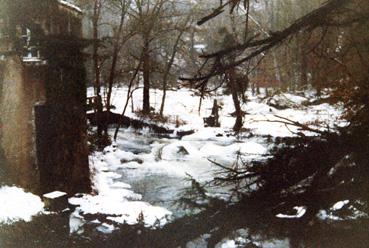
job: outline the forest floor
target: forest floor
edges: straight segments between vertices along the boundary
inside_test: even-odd
[[[69,199],[70,204],[77,206],[69,217],[69,233],[83,235],[85,229],[94,228],[98,233],[109,234],[120,228],[121,224],[142,224],[147,227],[155,229],[166,225],[184,216],[198,213],[202,210],[189,207],[181,201],[186,194],[190,194],[196,183],[202,185],[208,197],[223,200],[230,203],[239,201],[238,195],[233,194],[236,185],[221,186],[213,183],[215,178],[221,176],[224,170],[216,164],[230,168],[236,166],[235,162],[238,157],[245,161],[261,161],[270,157],[270,151],[275,145],[275,140],[282,137],[292,137],[303,134],[307,136],[317,134],[299,129],[295,126],[286,124],[280,117],[306,124],[315,129],[334,131],[337,126],[343,126],[347,124],[342,117],[343,108],[340,104],[330,105],[324,101],[328,94],[317,99],[312,92],[302,92],[298,95],[285,93],[266,98],[263,94],[254,97],[249,91],[247,95],[248,101],[242,107],[245,114],[243,131],[235,136],[232,130],[235,118],[230,114],[234,111],[231,97],[219,93],[203,99],[201,111],[197,111],[200,98],[189,90],[183,89],[168,92],[164,114],[168,121],[159,125],[179,131],[195,130],[193,134],[178,139],[174,134],[170,137],[160,137],[148,129],[136,130],[130,128],[121,130],[116,141],[102,151],[92,152],[90,159],[94,194],[80,194]],[[1,187],[0,198],[4,202],[0,206],[0,222],[9,224],[21,220],[30,221],[32,215],[46,213],[39,204],[39,199],[30,197],[24,198],[22,192],[13,187],[19,194],[8,197],[9,188]],[[219,113],[221,128],[204,127],[203,118],[210,115],[214,98],[222,106]],[[220,242],[217,247],[236,247],[250,235],[243,229],[236,230],[233,236]],[[345,198],[333,205],[329,211],[319,211],[319,218],[323,220],[340,220],[333,212],[350,204]],[[12,199],[16,201],[22,198],[29,200],[21,205],[38,206],[25,214],[19,208],[13,216],[6,216]],[[121,113],[127,92],[127,88],[115,88],[113,97],[114,113]],[[138,111],[142,103],[141,92],[136,91],[125,115],[134,118],[140,118]],[[295,213],[278,213],[275,217],[281,219],[299,219],[305,214],[304,206],[295,206]],[[261,247],[288,247],[288,240],[282,239],[260,243]],[[160,106],[161,91],[151,90],[151,102],[156,112]],[[206,233],[201,237],[188,243],[187,247],[206,247]],[[197,201],[199,205],[207,203],[205,199]],[[154,121],[147,118],[143,121],[150,122]],[[92,94],[92,89],[88,89],[88,94]],[[362,214],[356,213],[353,219]]]

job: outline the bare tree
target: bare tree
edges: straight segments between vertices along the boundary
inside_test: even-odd
[[[186,18],[183,22],[184,23],[177,23],[176,27],[174,28],[176,29],[178,33],[175,39],[170,55],[169,59],[165,67],[165,69],[162,82],[162,89],[163,93],[162,98],[160,109],[160,116],[164,116],[163,115],[165,104],[166,96],[168,79],[170,72],[171,69],[173,65],[177,52],[178,52],[181,39],[184,33],[188,28],[187,26],[191,19],[191,14],[188,14]]]
[[[165,4],[168,0],[158,0],[154,1],[146,0],[135,0],[132,8],[131,9],[131,16],[134,20],[138,33],[141,38],[142,42],[142,60],[143,82],[143,103],[142,110],[143,114],[150,114],[150,87],[151,81],[152,55],[152,42],[156,39],[161,27],[161,15],[163,12]]]
[[[102,119],[102,113],[103,109],[101,93],[101,69],[100,71],[101,65],[101,60],[99,54],[99,24],[101,16],[102,5],[104,0],[94,0],[93,5],[92,27],[93,31],[93,43],[92,41],[93,51],[92,55],[93,59],[93,65],[95,77],[94,84],[94,90],[96,98],[95,107],[96,111],[97,133],[99,141],[102,139],[102,133],[104,129]]]
[[[127,15],[128,9],[131,3],[131,0],[111,0],[112,2],[111,4],[118,9],[120,17],[119,19],[119,23],[117,27],[112,30],[114,30],[112,58],[111,61],[110,71],[108,80],[108,84],[107,99],[106,104],[107,112],[110,112],[111,102],[112,90],[116,75],[117,65],[119,57],[119,53],[121,49],[124,45],[129,39],[133,34],[129,34],[125,36],[123,34],[123,30],[125,22]]]

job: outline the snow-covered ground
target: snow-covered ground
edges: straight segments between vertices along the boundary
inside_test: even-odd
[[[270,100],[263,100],[256,96],[252,96],[251,92],[247,92],[247,96],[249,100],[247,104],[243,104],[242,108],[246,113],[244,123],[244,127],[248,129],[256,135],[287,136],[293,136],[298,129],[294,126],[270,121],[278,120],[276,115],[303,123],[308,123],[314,125],[318,125],[322,128],[334,128],[335,125],[346,125],[345,121],[340,119],[343,110],[343,106],[337,105],[333,106],[326,103],[307,107],[302,105],[305,101],[311,101],[315,99],[310,92],[304,97],[287,93],[275,96]],[[234,124],[234,118],[230,114],[234,112],[233,102],[231,96],[220,93],[204,98],[200,112],[198,112],[200,97],[195,95],[193,91],[188,89],[180,89],[175,91],[169,91],[167,95],[164,111],[164,115],[168,116],[171,122],[165,125],[173,127],[177,119],[182,120],[185,124],[181,126],[180,130],[188,130],[193,129],[197,131],[197,136],[204,137],[211,137],[219,132],[226,130],[230,130]],[[203,118],[210,115],[214,100],[215,98],[222,107],[219,114],[221,125],[221,129],[209,129],[203,127]],[[113,112],[117,113],[121,113],[125,104],[127,92],[127,88],[116,88],[113,90],[112,103],[116,108]],[[130,100],[125,116],[136,117],[132,110],[137,111],[142,108],[142,90],[136,90],[133,94],[133,108]],[[161,90],[151,90],[150,98],[151,106],[158,112],[161,103],[162,95]],[[272,107],[266,102],[280,102],[282,101],[292,108],[281,110]],[[88,88],[88,96],[93,96],[93,88]]]
[[[25,192],[23,189],[13,186],[4,186],[0,188],[0,224],[10,224],[19,221],[31,221],[33,215],[34,216],[40,214],[44,212],[44,205],[40,198],[34,194]]]

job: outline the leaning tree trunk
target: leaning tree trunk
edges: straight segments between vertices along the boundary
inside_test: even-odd
[[[182,29],[178,35],[175,42],[170,59],[167,65],[165,73],[163,79],[163,93],[161,105],[160,110],[160,116],[163,116],[164,109],[166,96],[167,86],[168,78],[170,71],[171,68],[174,62],[175,57],[177,52],[181,37],[183,35],[184,31],[184,29]],[[187,21],[189,20],[188,18]]]
[[[141,66],[142,61],[142,57],[141,55],[140,60],[135,70],[133,75],[130,80],[128,88],[127,95],[123,111],[121,115],[123,117],[125,114],[130,98],[132,101],[132,105],[131,103],[132,109],[132,113],[133,111],[133,97],[132,92],[133,94],[132,88],[134,81],[137,76]],[[120,124],[118,124],[115,131],[114,136],[114,140],[118,139],[117,138],[118,133],[120,128]]]

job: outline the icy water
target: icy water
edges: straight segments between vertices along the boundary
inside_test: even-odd
[[[243,247],[284,248],[315,247],[319,248],[350,247],[369,247],[369,224],[367,220],[342,221],[319,221],[306,223],[296,220],[277,219],[263,214],[263,206],[253,206],[248,209],[240,209],[232,206],[228,208],[221,206],[219,210],[207,213],[196,213],[187,218],[180,218],[192,211],[175,203],[192,184],[183,178],[182,170],[201,175],[207,167],[200,159],[197,165],[204,170],[192,170],[194,161],[178,158],[173,159],[165,152],[167,148],[179,141],[175,139],[161,138],[147,134],[143,134],[131,132],[122,132],[115,148],[120,151],[133,153],[140,159],[133,163],[123,161],[122,165],[112,170],[120,176],[113,180],[131,185],[133,191],[142,195],[142,200],[156,206],[164,207],[173,213],[173,221],[160,230],[145,229],[141,226],[121,226],[112,233],[108,234],[103,232],[100,225],[92,222],[86,224],[79,234],[70,234],[70,216],[68,212],[60,214],[37,216],[30,223],[20,222],[7,226],[0,226],[0,248],[18,248],[28,247],[32,248],[75,247],[177,247],[200,248],[210,247],[223,248]],[[203,147],[208,142],[203,140],[192,140],[188,142],[195,147]],[[216,242],[212,243],[213,238],[219,235],[218,230],[223,235]],[[232,145],[232,142],[222,142],[218,140],[217,145]],[[102,216],[88,216],[88,220],[105,218]],[[172,170],[168,170],[168,166],[173,166]],[[151,167],[144,164],[151,162]]]
[[[172,212],[174,219],[190,213],[192,209],[188,209],[181,205],[179,201],[191,186],[191,182],[190,178],[194,178],[204,185],[212,179],[214,167],[207,159],[199,154],[209,143],[218,145],[219,147],[232,146],[234,142],[232,138],[223,140],[215,140],[188,138],[181,140],[174,138],[163,138],[147,133],[137,133],[129,131],[119,133],[118,142],[114,145],[116,150],[130,152],[136,155],[135,161],[139,161],[139,163],[128,163],[124,162],[115,172],[121,176],[113,180],[129,184],[134,192],[142,195],[142,200],[156,206],[164,207]],[[228,190],[224,187],[217,187],[213,186],[207,187],[208,193],[222,199],[229,198]],[[217,158],[226,157],[230,154],[219,154]],[[233,156],[230,160],[234,160]],[[228,160],[224,159],[225,163]]]
[[[146,161],[142,164],[131,167],[128,165],[115,171],[122,177],[114,180],[115,181],[129,184],[134,192],[142,195],[142,200],[156,206],[164,207],[172,212],[174,218],[181,217],[187,213],[186,209],[178,205],[178,201],[185,191],[191,184],[187,179],[175,174],[169,172],[159,164],[155,167],[149,168],[145,166],[147,162]],[[177,141],[177,139],[160,138],[154,135],[128,132],[122,132],[120,135],[118,144],[116,145],[119,150],[130,152],[138,156],[143,155],[142,161],[145,160],[145,155],[150,153],[156,161],[152,161],[152,164],[156,164],[160,156],[161,150],[170,144]],[[190,161],[174,160],[176,161],[167,161],[174,167],[170,169],[176,170],[175,166],[179,166]]]

